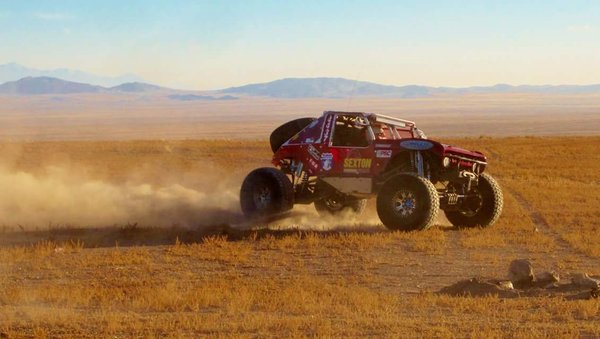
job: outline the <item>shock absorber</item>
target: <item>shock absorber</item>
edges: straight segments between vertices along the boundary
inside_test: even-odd
[[[415,154],[415,163],[418,175],[421,177],[423,177],[425,176],[424,165],[423,157],[420,151],[416,151]]]
[[[292,176],[292,186],[293,184],[296,189],[296,185],[300,184],[302,179],[300,176],[302,173],[302,169],[304,165],[301,161],[296,162],[296,160],[292,160],[292,166],[291,164],[290,169]]]
[[[297,178],[301,178],[301,174],[303,173],[303,163],[301,162],[299,162],[295,169],[295,173],[294,173]]]
[[[296,194],[300,196],[304,196],[310,192],[307,192],[307,185],[309,180],[309,176],[307,172],[306,173],[305,171],[300,174],[302,175],[298,177],[298,183],[294,187]]]
[[[309,174],[305,171],[302,176],[301,183],[302,187],[304,187],[308,182],[309,178]]]

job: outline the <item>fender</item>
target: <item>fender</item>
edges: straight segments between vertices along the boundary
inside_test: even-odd
[[[429,151],[433,152],[438,155],[444,155],[444,145],[438,142],[432,140],[426,139],[410,138],[412,139],[404,139],[400,140],[399,145],[400,149],[404,150],[415,151]]]

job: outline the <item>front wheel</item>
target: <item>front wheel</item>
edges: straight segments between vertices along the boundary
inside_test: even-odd
[[[402,174],[388,180],[381,189],[377,197],[377,212],[383,224],[388,228],[392,230],[412,231],[415,230],[424,230],[432,226],[436,221],[439,210],[439,197],[435,186],[427,179],[411,174]]]
[[[356,215],[360,215],[364,210],[367,203],[367,199],[346,198],[342,196],[337,196],[337,195],[314,201],[314,205],[318,213],[323,216],[339,215],[345,211],[348,211]]]
[[[267,216],[277,214],[292,209],[294,202],[294,194],[293,187],[288,177],[281,171],[275,168],[259,168],[248,174],[242,185],[240,193],[240,202],[242,211],[246,217]]]
[[[495,223],[501,214],[503,207],[503,195],[500,187],[494,178],[486,173],[484,173],[479,176],[477,187],[473,191],[474,195],[466,200],[459,210],[449,211],[445,212],[447,218],[454,226],[475,227],[488,227]]]

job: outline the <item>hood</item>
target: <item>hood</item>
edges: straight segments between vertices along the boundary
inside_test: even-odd
[[[446,144],[442,144],[445,156],[449,156],[453,155],[458,156],[469,158],[480,161],[486,162],[487,160],[484,154],[480,152],[476,151],[472,151]]]

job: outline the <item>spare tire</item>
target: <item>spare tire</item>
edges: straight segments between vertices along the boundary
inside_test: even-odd
[[[274,153],[287,141],[295,135],[301,131],[313,121],[316,119],[314,118],[300,118],[288,122],[278,127],[271,133],[270,138],[270,142],[271,148]]]

